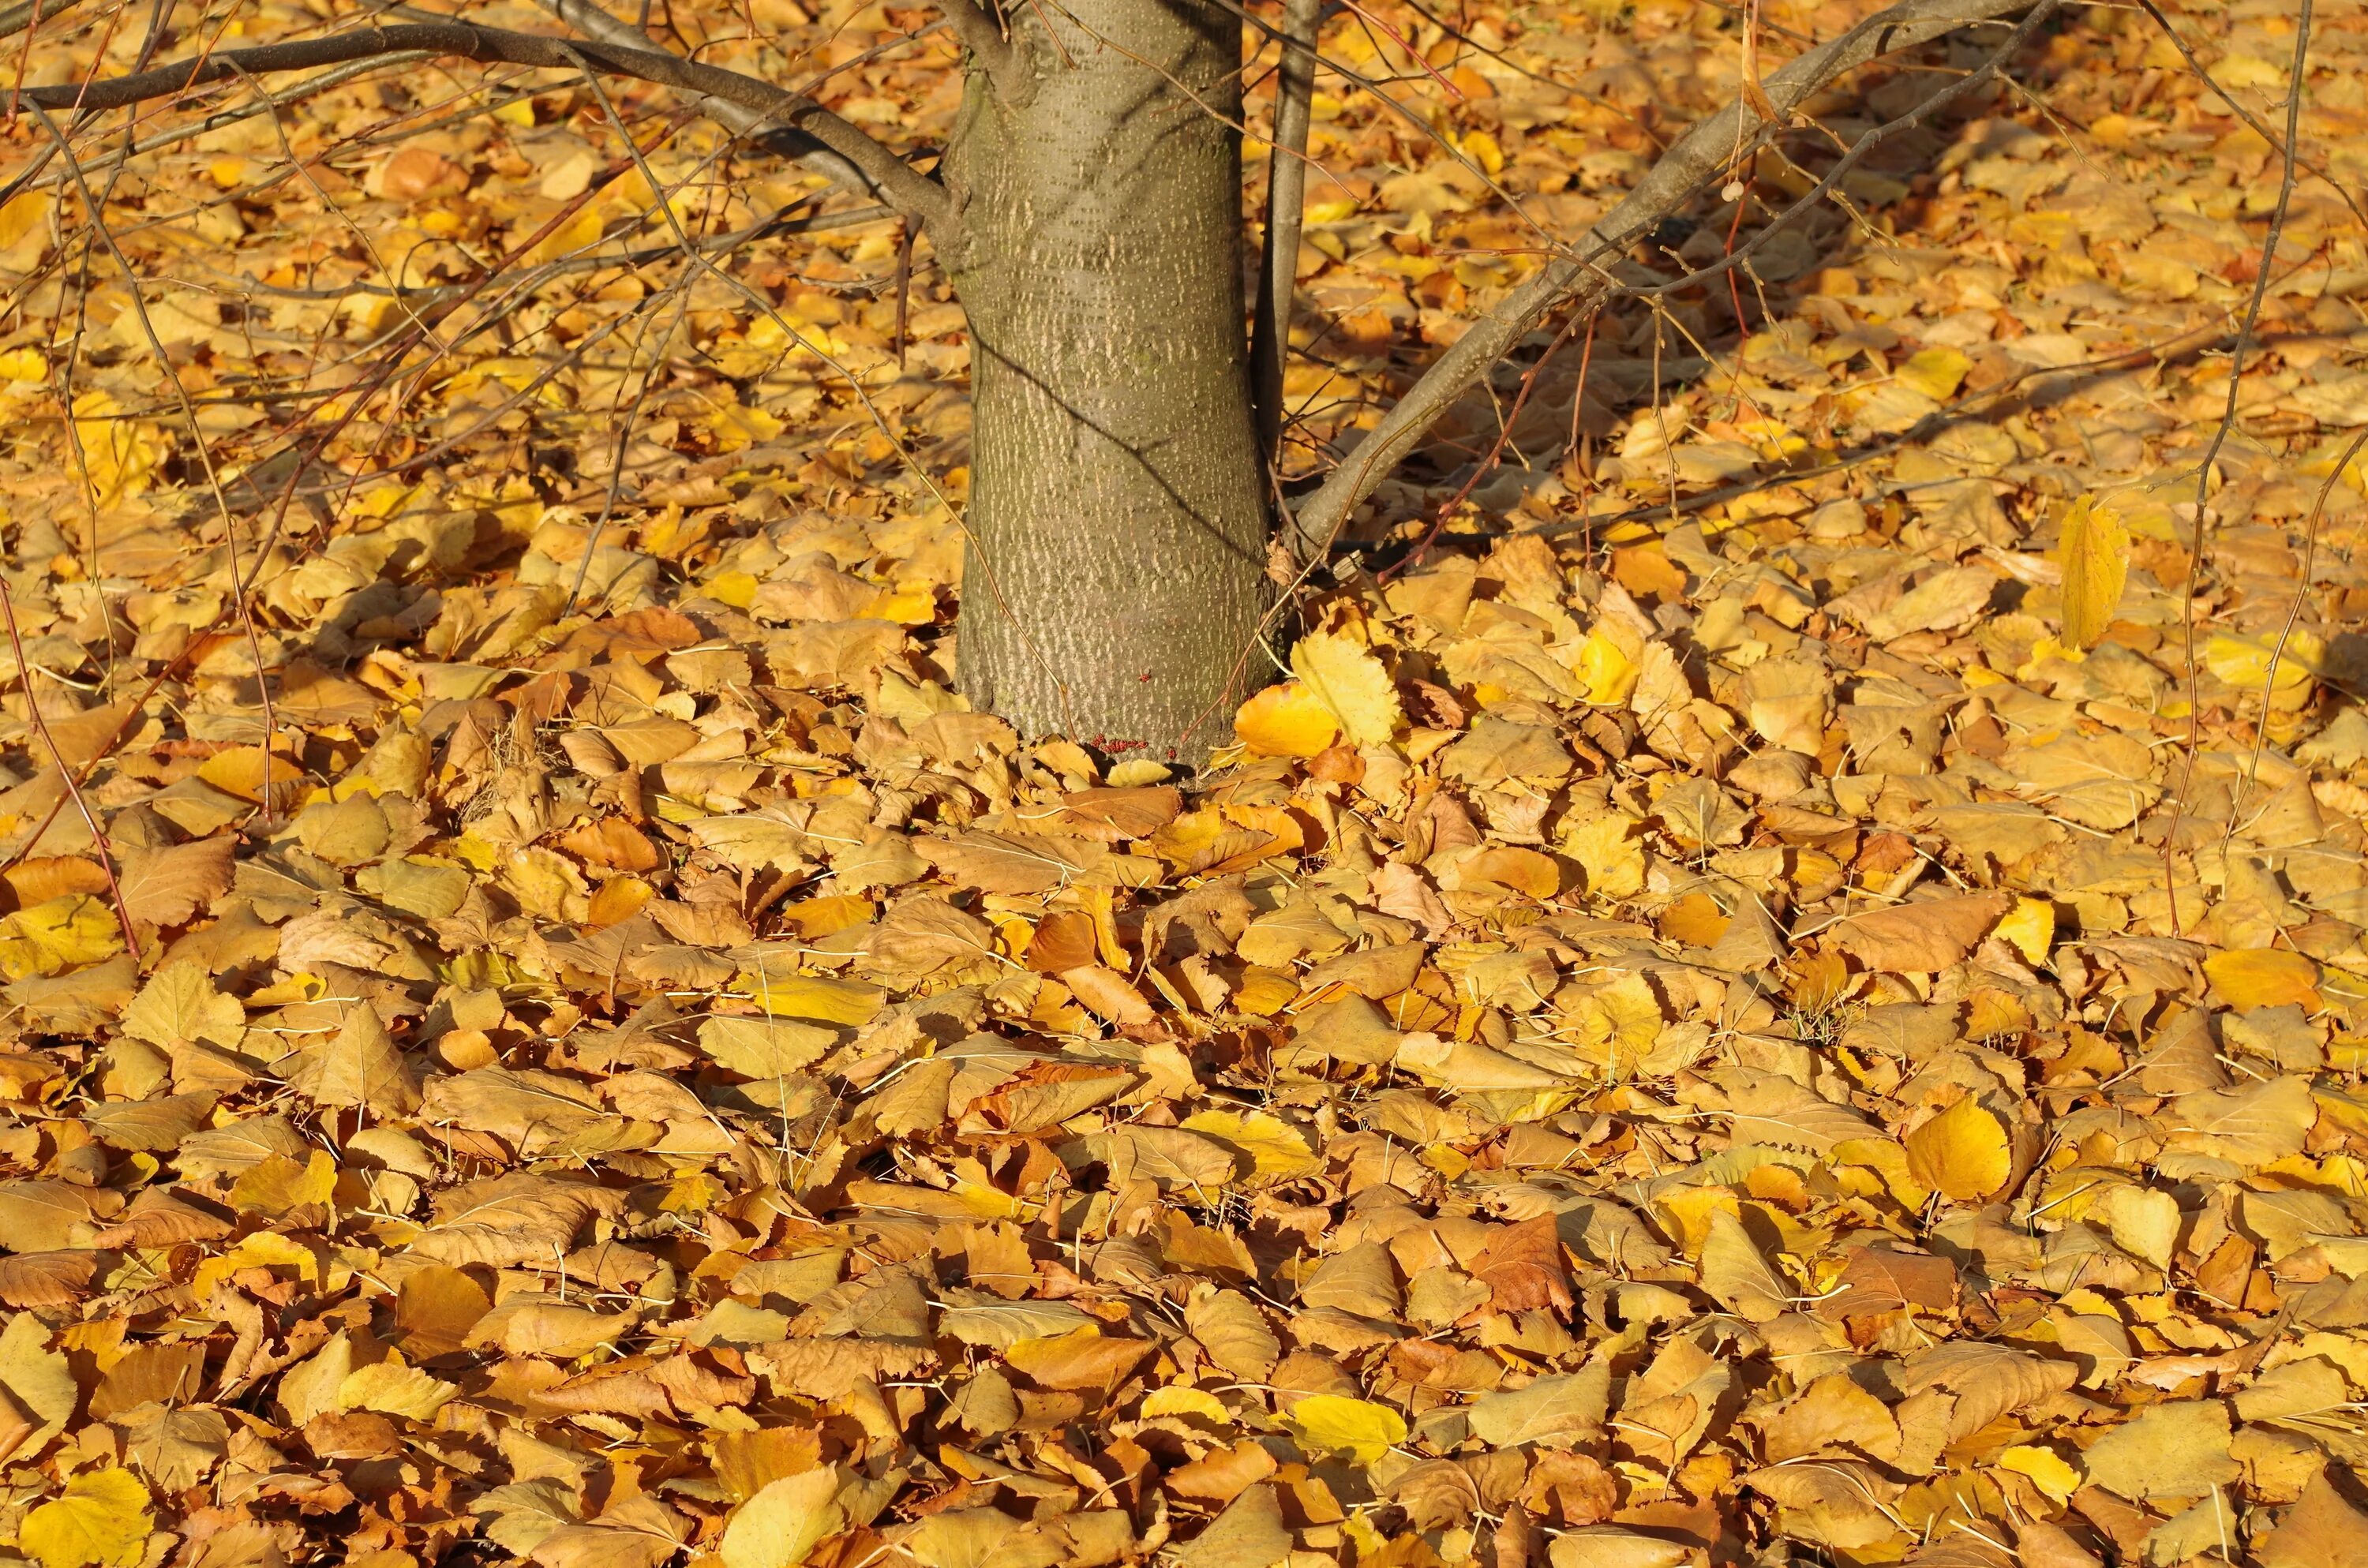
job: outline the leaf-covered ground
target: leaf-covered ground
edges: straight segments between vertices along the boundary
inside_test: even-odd
[[[894,228],[729,147],[656,93],[445,65],[363,78],[244,119],[245,92],[74,131],[112,249],[57,165],[0,215],[7,424],[0,1143],[0,1540],[42,1568],[286,1564],[1032,1568],[1163,1560],[1193,1568],[1654,1568],[1683,1562],[2328,1564],[2368,1547],[2368,962],[2365,465],[2335,469],[2368,414],[2368,244],[2345,198],[2368,177],[2361,7],[2320,3],[2283,235],[2265,256],[2283,161],[2136,11],[2100,7],[2048,30],[2014,74],[1883,147],[1748,268],[1532,341],[1404,473],[1207,774],[1030,743],[951,697],[968,347],[923,241],[900,335]],[[1316,105],[1292,464],[1313,471],[1534,261],[1537,231],[1576,236],[1685,122],[1737,90],[1741,19],[1722,5],[1350,8],[1325,47],[1411,111],[1327,74]],[[942,136],[957,77],[928,11],[676,8],[702,57],[796,81],[904,145]],[[1985,56],[1962,41],[1837,90],[1652,265],[1666,278],[1725,256],[1867,131]],[[2282,135],[2294,7],[2256,0],[2172,17],[2246,116]],[[104,10],[43,25],[31,80],[130,70],[147,24]],[[168,28],[176,50],[319,29],[314,12],[266,0]],[[1871,6],[1767,3],[1762,69]],[[650,178],[718,265],[687,266]],[[19,118],[6,148],[21,173],[48,140]]]

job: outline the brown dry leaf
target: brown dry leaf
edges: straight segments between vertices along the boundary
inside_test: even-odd
[[[1544,1308],[1559,1314],[1568,1312],[1573,1304],[1559,1233],[1554,1216],[1543,1215],[1497,1232],[1472,1263],[1470,1272],[1489,1289],[1493,1309],[1513,1314]]]
[[[1852,915],[1834,926],[1830,939],[1867,968],[1897,972],[1931,972],[1944,970],[1966,958],[2005,915],[2011,901],[2003,894],[1981,894],[1921,901]]]
[[[2136,1502],[2162,1496],[2194,1498],[2237,1479],[2242,1469],[2230,1454],[2231,1421],[2226,1408],[2217,1400],[2195,1399],[2161,1403],[2139,1411],[2134,1419],[2109,1431],[2082,1453],[2083,1469],[2091,1483]]]
[[[1736,1214],[1723,1210],[1712,1212],[1700,1259],[1702,1288],[1727,1308],[1751,1323],[1767,1323],[1787,1312],[1792,1291]]]
[[[2294,1506],[2282,1516],[2274,1528],[2252,1538],[2252,1556],[2265,1568],[2296,1568],[2351,1561],[2368,1546],[2368,1517],[2337,1488],[2328,1470],[2321,1470]]]
[[[420,1108],[422,1101],[417,1077],[371,1006],[349,1006],[335,1035],[301,1047],[282,1068],[290,1088],[321,1106],[365,1108],[381,1115],[404,1115]]]
[[[1670,277],[1743,255],[1736,288],[1609,293],[1442,410],[1321,561],[1268,562],[1297,623],[1178,750],[1019,730],[963,685],[989,585],[963,517],[1014,525],[1011,452],[979,268],[928,267],[928,245],[981,251],[979,130],[961,40],[864,10],[675,8],[658,45],[758,77],[825,58],[817,100],[961,198],[905,269],[895,219],[755,149],[714,179],[717,128],[682,95],[618,78],[606,97],[450,55],[304,80],[241,64],[199,94],[68,112],[0,210],[9,631],[0,648],[0,1450],[28,1562],[418,1568],[465,1544],[545,1567],[1085,1568],[1157,1558],[1212,1568],[1582,1568],[1799,1560],[1947,1565],[2338,1562],[2362,1537],[2345,1412],[2368,1386],[2368,731],[2356,619],[2368,597],[2368,348],[2358,335],[2356,14],[2317,7],[2295,91],[2292,18],[2265,6],[2188,6],[2179,23],[2228,97],[2112,7],[2068,8],[1995,69],[2048,99],[1985,88],[1839,171],[1836,210],[1777,219],[1834,161],[1808,137],[1646,235],[1632,264]],[[1538,276],[1537,234],[1603,224],[1690,121],[1785,102],[1769,60],[1833,43],[1883,0],[1725,6],[1706,0],[1426,10],[1373,0],[1323,17],[1273,494],[1300,509],[1421,372]],[[320,17],[266,6],[219,38],[108,4],[46,7],[11,39],[33,94],[309,37]],[[1848,141],[1987,60],[1979,28],[1904,47],[1804,104]],[[1173,67],[1243,137],[1273,133],[1279,78],[1213,55]],[[2298,179],[2239,116],[2293,101]],[[1086,617],[1045,650],[1072,687],[1100,676]],[[1200,287],[1154,326],[1215,329]],[[2250,354],[2186,352],[2244,325]]]

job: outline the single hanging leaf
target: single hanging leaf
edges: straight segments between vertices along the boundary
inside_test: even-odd
[[[2121,514],[2085,496],[2073,506],[2062,524],[2059,556],[2063,570],[2062,646],[2083,652],[2097,644],[2114,618],[2123,595],[2131,548],[2131,534]]]

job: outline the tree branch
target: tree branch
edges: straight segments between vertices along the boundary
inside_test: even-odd
[[[885,145],[814,101],[750,76],[691,61],[639,44],[571,40],[454,22],[373,27],[316,39],[214,53],[108,80],[24,89],[23,97],[45,107],[105,110],[248,74],[313,69],[396,51],[421,51],[477,61],[575,72],[585,63],[607,74],[643,81],[688,95],[721,119],[723,105],[746,113],[746,127],[723,121],[736,131],[787,131],[808,140],[801,156],[828,156],[825,171],[912,218],[941,226],[952,213],[944,187],[911,168]]]
[[[709,94],[693,94],[692,106],[739,135],[757,142],[777,155],[799,164],[853,191],[877,197],[879,188],[855,164],[838,154],[807,131],[768,122],[768,116],[738,102]],[[544,0],[545,8],[562,22],[592,40],[615,48],[666,53],[649,35],[589,0]]]
[[[971,52],[998,91],[1016,102],[1032,88],[1025,74],[1025,61],[1006,37],[996,20],[977,0],[936,0],[939,8],[961,43]]]
[[[1615,285],[1606,264],[1622,257],[1660,222],[1713,183],[1771,121],[1737,97],[1736,101],[1702,120],[1669,149],[1623,200],[1593,225],[1578,248],[1543,266],[1448,348],[1301,508],[1289,546],[1303,561],[1315,559],[1329,547],[1354,510],[1417,445],[1435,420],[1554,308],[1567,301],[1600,298]],[[1774,71],[1760,84],[1780,115],[1788,117],[1830,81],[1880,55],[1919,45],[1964,28],[2033,10],[2032,0],[1904,0]],[[2037,13],[2052,12],[2060,0],[2038,0]]]
[[[30,27],[51,20],[78,4],[81,0],[17,0],[13,4],[0,7],[0,37],[9,37]]]
[[[1307,144],[1316,62],[1314,51],[1324,0],[1285,0],[1275,101],[1268,210],[1252,340],[1253,397],[1260,449],[1270,468],[1278,463],[1284,418],[1283,379],[1304,208]]]

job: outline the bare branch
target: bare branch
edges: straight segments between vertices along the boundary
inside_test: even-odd
[[[859,166],[805,131],[768,123],[766,114],[730,98],[699,93],[692,97],[692,105],[730,130],[856,192],[876,195],[876,187]],[[614,48],[666,52],[641,29],[589,0],[543,0],[546,8],[558,19],[593,40]]]
[[[976,0],[937,0],[938,6],[963,47],[969,51],[1000,93],[1015,101],[1033,88],[1026,74],[1026,62],[1006,37],[995,17]]]
[[[241,76],[322,67],[398,51],[424,51],[477,61],[573,71],[580,61],[605,74],[647,82],[689,95],[702,106],[731,105],[749,114],[748,129],[778,129],[800,134],[835,160],[829,171],[910,217],[940,226],[951,219],[951,207],[940,184],[916,172],[882,143],[814,101],[746,75],[644,47],[598,40],[584,42],[455,22],[374,27],[315,39],[214,53],[87,85],[26,88],[23,97],[45,107],[105,110]]]
[[[1557,305],[1607,294],[1614,283],[1607,265],[1623,256],[1658,223],[1712,184],[1771,121],[1739,99],[1700,122],[1665,153],[1633,191],[1591,228],[1581,247],[1542,267],[1447,350],[1299,510],[1294,539],[1286,541],[1303,560],[1326,550],[1355,508],[1418,443],[1432,423]],[[2055,0],[1902,0],[1829,42],[1798,56],[1765,78],[1762,86],[1779,115],[1789,116],[1829,82],[1873,58],[1924,43],[1964,28],[2031,11],[2053,12]]]
[[[79,4],[81,0],[17,0],[14,4],[0,8],[0,37],[7,37],[51,20]]]
[[[1307,144],[1316,64],[1315,49],[1323,0],[1286,0],[1276,94],[1267,219],[1252,342],[1253,395],[1260,449],[1270,467],[1278,462],[1283,419],[1283,377],[1304,215]]]

